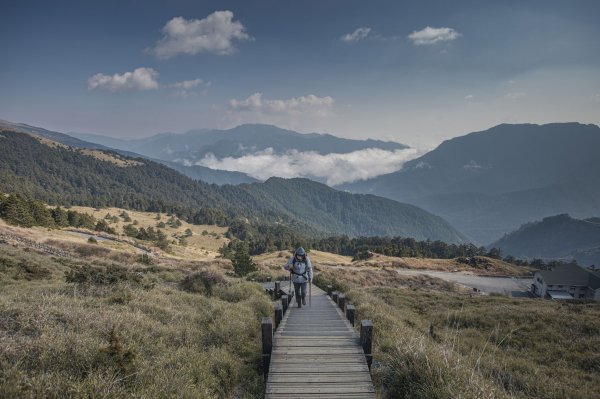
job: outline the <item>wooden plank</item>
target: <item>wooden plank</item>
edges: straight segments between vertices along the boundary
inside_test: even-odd
[[[356,364],[354,365],[350,365],[343,363],[333,363],[329,364],[323,364],[319,366],[315,365],[310,366],[302,365],[287,365],[276,368],[276,371],[271,370],[269,375],[288,374],[296,375],[298,378],[298,373],[302,374],[311,372],[322,373],[326,373],[331,371],[332,367],[336,370],[342,373],[363,372],[369,373],[368,366]]]
[[[375,398],[375,392],[362,347],[355,331],[342,313],[322,290],[313,287],[312,306],[299,308],[291,306],[284,316],[274,337],[270,371],[267,383],[266,398],[327,399],[338,398],[342,399]]]
[[[285,394],[281,395],[277,394],[267,394],[265,398],[272,399],[375,399],[375,393],[369,393],[351,394],[347,393],[342,396],[336,393],[337,394]]]
[[[276,354],[271,357],[271,362],[277,361],[290,362],[294,362],[298,363],[309,362],[333,363],[348,362],[354,361],[355,362],[365,362],[365,355],[354,355],[350,354],[346,355],[337,355],[334,357],[327,355],[321,356],[313,354],[311,355],[282,355]]]
[[[362,354],[364,353],[360,347],[336,347],[332,348],[328,347],[277,347],[272,351],[272,355],[292,355],[311,354],[330,355],[334,356],[340,354]]]
[[[367,383],[371,383],[371,378],[368,372],[340,373],[329,373],[305,373],[301,375],[295,375],[291,373],[272,373],[269,377],[269,384],[282,383],[292,383],[297,382],[299,378],[305,383],[330,383],[345,382],[349,381]]]
[[[281,384],[268,385],[266,392],[270,394],[277,394],[301,392],[304,394],[321,394],[325,393],[330,394],[340,394],[351,393],[355,394],[360,393],[375,393],[372,383],[360,383],[344,382],[342,383],[312,384],[303,384],[305,383],[293,384],[289,383],[285,384]]]

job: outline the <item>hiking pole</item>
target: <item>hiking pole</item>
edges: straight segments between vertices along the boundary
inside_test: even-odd
[[[309,280],[309,307],[311,307],[312,288],[312,280]]]
[[[291,297],[292,289],[292,273],[290,272],[289,276],[289,280],[288,297],[291,302],[292,295]]]

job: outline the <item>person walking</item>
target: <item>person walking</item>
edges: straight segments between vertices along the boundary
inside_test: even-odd
[[[300,247],[295,250],[294,254],[283,267],[292,274],[291,278],[294,285],[297,307],[300,308],[304,305],[306,305],[307,284],[311,284],[313,276],[313,271],[311,262],[304,248]]]

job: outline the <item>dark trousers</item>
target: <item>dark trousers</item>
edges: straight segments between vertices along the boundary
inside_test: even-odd
[[[296,303],[300,303],[302,298],[306,297],[307,289],[307,282],[302,283],[298,283],[294,282],[294,287],[296,299]]]

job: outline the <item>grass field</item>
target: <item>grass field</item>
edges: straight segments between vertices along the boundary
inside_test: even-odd
[[[217,246],[222,246],[224,230],[213,226],[183,226],[165,229],[178,235],[190,227],[196,240],[170,254],[144,258],[127,244],[111,242],[87,243],[85,238],[64,231],[39,228],[24,229],[0,223],[0,231],[69,250],[73,258],[59,258],[35,253],[32,246],[0,243],[0,398],[116,397],[262,398],[264,386],[260,372],[260,317],[272,315],[273,307],[258,285],[246,279],[286,280],[288,274],[281,268],[292,252],[282,251],[253,257],[260,270],[244,279],[231,277],[231,261],[215,258]],[[452,271],[455,260],[403,259],[378,256],[366,262],[351,262],[351,258],[312,250],[311,254],[319,285],[334,284],[357,308],[357,319],[371,319],[375,323],[373,376],[380,398],[576,398],[600,398],[600,303],[567,303],[496,296],[471,297],[460,286],[429,276],[403,276],[393,271],[399,267]],[[127,212],[139,227],[154,226],[158,221],[155,214]],[[488,259],[481,260],[481,273],[518,273]],[[77,209],[97,216],[120,215],[121,209]],[[328,266],[352,266],[348,270]]]
[[[154,213],[131,211],[125,211],[131,220],[127,221],[121,216],[125,210],[118,208],[104,208],[98,209],[76,206],[69,208],[79,212],[89,214],[98,220],[106,220],[111,228],[115,230],[117,234],[115,238],[121,241],[100,240],[97,246],[133,254],[141,252],[130,244],[136,240],[124,235],[123,227],[128,224],[135,224],[136,228],[145,228],[152,227],[156,230],[159,223],[164,222],[165,226],[160,229],[165,232],[171,241],[171,248],[169,253],[162,252],[157,247],[153,247],[151,242],[139,241],[144,245],[149,247],[162,255],[187,260],[213,260],[220,256],[219,248],[229,243],[229,239],[224,236],[228,228],[211,225],[192,225],[180,219],[180,227],[173,227],[167,223],[171,217],[163,213]],[[0,219],[0,232],[6,232],[18,235],[37,242],[47,242],[56,244],[67,249],[72,242],[77,246],[87,243],[88,237],[76,234],[66,229],[49,229],[41,227],[25,228],[10,225]],[[187,245],[180,245],[179,238],[183,236],[188,228],[193,234],[186,237]]]
[[[225,264],[218,265],[211,262],[192,262],[173,259],[154,259],[152,264],[139,256],[115,251],[101,258],[54,258],[0,243],[0,398],[126,397],[237,398],[262,398],[264,386],[260,372],[260,318],[272,314],[272,305],[258,285],[224,275]]]
[[[349,301],[357,307],[358,319],[371,319],[375,324],[374,343],[375,364],[373,374],[378,391],[383,398],[572,398],[577,399],[600,398],[600,303],[564,303],[544,300],[516,299],[497,296],[472,297],[454,292],[450,288],[444,292],[433,282],[396,282],[384,287],[363,288],[369,285],[368,281],[354,281],[342,272],[331,272],[318,278],[320,285],[333,284],[339,289],[346,290]]]

